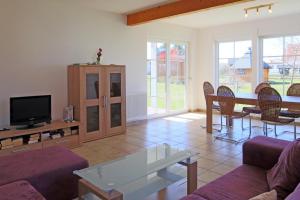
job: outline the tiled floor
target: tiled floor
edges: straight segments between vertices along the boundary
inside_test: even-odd
[[[188,113],[180,115],[158,119],[150,120],[149,121],[128,126],[126,134],[83,144],[80,148],[73,149],[74,152],[86,158],[89,162],[91,166],[98,163],[115,159],[122,156],[135,152],[140,149],[149,146],[162,143],[167,143],[178,146],[189,148],[199,153],[198,160],[198,187],[210,182],[230,171],[242,163],[242,144],[236,145],[225,141],[215,140],[212,134],[207,134],[205,129],[201,128],[201,125],[205,125],[205,114],[201,113]],[[153,194],[149,199],[179,199],[186,195],[186,185],[184,180],[175,184],[168,189],[157,194]],[[235,128],[233,132],[237,136],[241,135],[240,121],[236,121],[234,125]],[[281,134],[279,138],[290,140],[294,139],[292,134]],[[254,128],[252,138],[256,135],[262,135],[262,129]],[[285,127],[281,130],[292,129],[292,127]],[[242,133],[246,136],[248,133],[248,129]],[[215,116],[215,124],[220,117]],[[253,124],[261,125],[257,120]],[[275,134],[269,131],[269,137]],[[245,120],[245,126],[249,125]],[[278,134],[281,131],[279,127]]]

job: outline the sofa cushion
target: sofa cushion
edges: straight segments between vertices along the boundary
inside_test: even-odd
[[[289,195],[285,200],[299,200],[300,196],[300,183],[299,183],[295,190],[290,194]]]
[[[272,169],[267,172],[267,177],[268,183],[271,189],[275,189],[277,192],[277,196],[279,200],[286,198],[291,192],[293,192],[300,180],[300,140],[296,140],[296,141],[290,143],[283,151],[280,156],[278,161]]]
[[[283,150],[290,142],[288,141],[271,138],[263,136],[257,136],[250,140],[249,140],[243,144],[243,164],[246,164],[255,166],[260,167],[266,170],[270,169],[277,163],[280,156]]]
[[[269,191],[269,190],[266,178],[266,171],[261,168],[256,167],[248,165],[241,165],[241,166],[232,171],[227,174],[204,186],[194,192],[193,194],[200,196],[205,199],[210,200],[243,200],[251,198],[265,192]]]
[[[2,185],[20,180],[26,180],[48,200],[62,200],[75,198],[78,194],[78,178],[73,173],[74,170],[79,170],[87,167],[88,165],[87,161],[65,148],[60,146],[48,147],[50,148],[28,151],[19,153],[12,155],[0,157],[0,185]]]
[[[0,186],[0,193],[1,195],[0,199],[3,200],[46,200],[42,195],[31,186],[29,182],[25,181],[19,181],[15,182]]]
[[[263,193],[257,196],[250,199],[248,200],[277,200],[277,194],[276,190],[271,190],[273,191]]]
[[[194,194],[191,194],[181,199],[182,200],[208,200],[198,195]]]

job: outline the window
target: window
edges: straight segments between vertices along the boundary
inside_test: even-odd
[[[262,63],[263,69],[263,80],[269,82],[281,95],[285,95],[289,86],[294,83],[300,83],[300,36],[290,36],[286,37],[263,38],[263,59]]]
[[[148,42],[147,45],[147,93],[148,115],[164,114],[174,112],[178,112],[186,110],[186,84],[187,76],[186,72],[187,64],[187,46],[186,44],[171,42]]]
[[[229,87],[236,93],[240,92],[241,93],[250,93],[252,90],[251,84],[252,76],[252,42],[248,40],[246,41],[220,42],[218,46],[218,81],[219,85],[224,85]]]

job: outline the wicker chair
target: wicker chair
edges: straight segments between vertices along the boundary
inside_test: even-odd
[[[221,118],[222,116],[226,117],[227,121],[235,119],[242,119],[248,115],[250,116],[249,113],[242,112],[238,112],[234,111],[235,105],[235,96],[233,92],[229,87],[225,86],[220,86],[217,92],[218,100],[220,108]],[[230,141],[235,143],[239,143],[248,139],[250,139],[251,135],[251,129],[249,129],[249,136],[246,138],[244,138],[237,140],[227,137],[229,136],[229,132],[222,134],[222,126],[221,127],[221,131],[220,129],[221,134],[215,137],[217,139],[225,140]],[[251,118],[249,118],[249,124],[251,128]],[[228,125],[227,128],[229,127]]]
[[[295,119],[300,118],[300,109],[294,110],[296,109],[288,109],[286,110],[281,110],[280,115],[281,116],[290,118],[294,118]],[[287,96],[293,96],[300,97],[300,83],[294,83],[296,84],[292,84],[289,88],[287,92]],[[284,133],[288,133],[291,131],[284,131]]]
[[[295,119],[291,118],[281,118],[280,115],[282,103],[282,99],[280,95],[275,89],[270,87],[266,87],[266,88],[261,89],[259,93],[258,94],[258,98],[259,106],[261,110],[261,119],[264,123],[264,132],[267,137],[268,135],[268,124],[273,125],[274,125],[274,130],[276,138],[277,136],[277,125],[290,125],[288,124],[294,123],[294,137],[296,140],[296,128]]]
[[[213,85],[209,82],[207,82],[207,81],[203,83],[203,89],[206,102],[207,102],[207,95],[214,94],[214,89]],[[212,108],[213,110],[220,111],[220,106],[213,103]],[[221,119],[221,124],[213,124],[213,126],[220,125],[222,124],[222,116]],[[206,128],[206,126],[202,126],[202,128]],[[213,129],[216,130],[218,129]]]
[[[281,116],[293,118],[300,118],[300,109],[297,110],[293,109],[288,109],[286,110],[282,110],[280,113]],[[289,88],[287,92],[287,96],[293,96],[300,97],[300,83],[295,83],[297,84],[292,84]]]
[[[243,112],[246,112],[250,114],[250,115],[253,114],[261,114],[261,111],[258,105],[250,107],[243,107]],[[258,84],[256,88],[255,89],[255,94],[258,94],[260,90],[266,87],[271,87],[269,83],[267,82],[263,82],[259,84]],[[251,127],[248,128],[263,128],[265,127],[257,126],[253,126]]]

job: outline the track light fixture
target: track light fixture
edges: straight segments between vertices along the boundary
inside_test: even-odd
[[[249,17],[248,16],[249,11],[254,10],[256,10],[256,13],[258,17],[260,13],[260,10],[264,8],[268,8],[268,12],[271,14],[273,12],[272,10],[272,6],[275,4],[273,3],[269,4],[266,4],[252,7],[246,8],[244,9],[245,13],[245,18]]]

